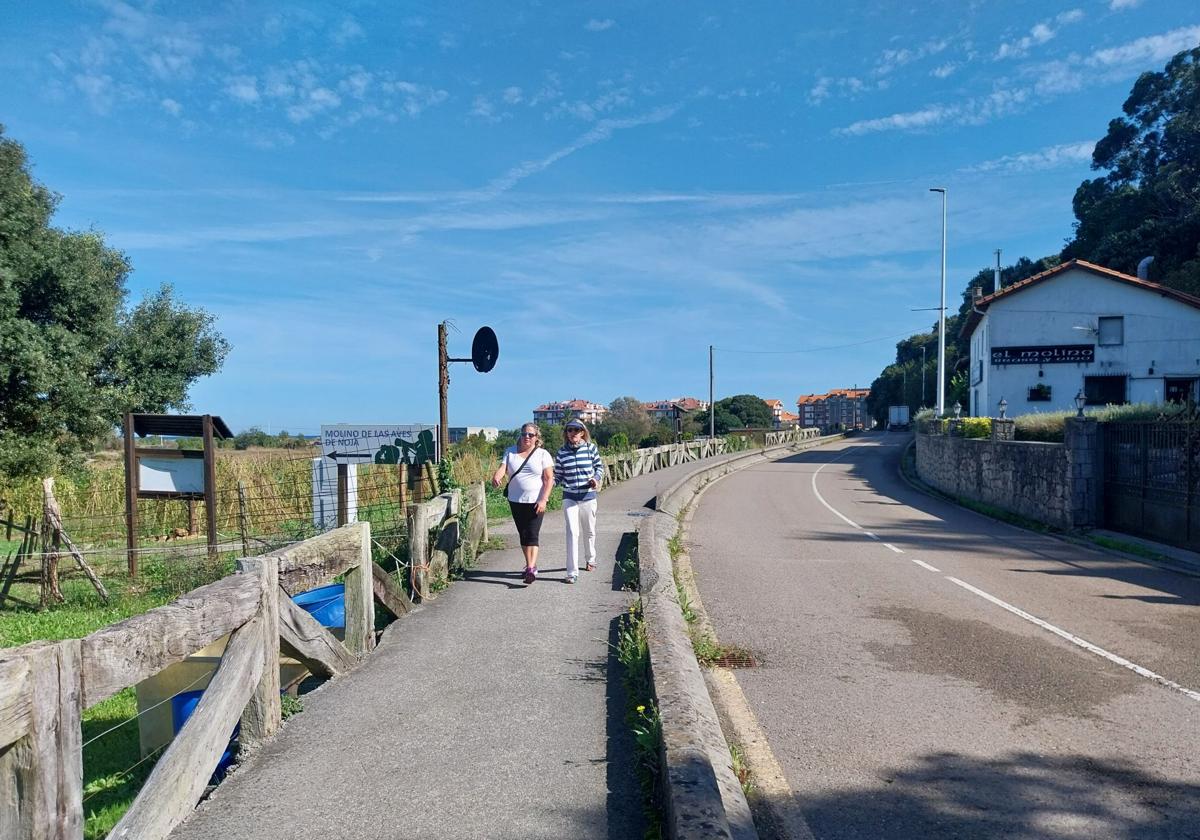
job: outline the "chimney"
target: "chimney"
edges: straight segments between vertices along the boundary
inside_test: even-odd
[[[996,257],[996,266],[994,272],[994,291],[998,292],[1002,289],[1001,268],[1001,249],[996,249],[994,253]]]
[[[982,287],[978,285],[971,286],[972,302],[975,303],[982,299],[983,295]]]
[[[1154,261],[1155,257],[1153,256],[1147,256],[1140,261],[1137,267],[1137,278],[1143,280],[1149,280],[1148,276],[1150,264]]]

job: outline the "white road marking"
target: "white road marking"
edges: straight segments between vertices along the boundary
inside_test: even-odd
[[[880,539],[877,535],[873,533],[868,531],[864,531],[865,534],[869,537],[875,540],[880,540]]]
[[[811,480],[812,489],[818,500],[824,507],[854,528],[861,531],[865,529],[838,511],[829,504],[819,492],[816,481],[817,477],[823,469],[841,458],[857,447],[852,447],[845,450],[835,458],[819,467],[813,474]]]
[[[1010,612],[1082,648],[1163,686],[1181,693],[1190,699],[1200,702],[1200,692],[1189,689],[1171,680],[1089,642],[1044,620],[1032,615],[953,576],[944,575],[945,579]],[[858,447],[851,447],[820,467],[813,473],[811,481],[813,492],[822,505],[852,527],[874,538],[878,538],[844,515],[827,502],[818,490],[816,479],[823,469]],[[941,572],[936,567],[910,556],[912,562],[930,571]],[[905,553],[889,543],[883,544],[896,553]]]
[[[1196,701],[1200,701],[1200,692],[1188,689],[1173,681],[1108,651],[1024,611],[965,582],[947,575],[946,579],[990,602],[1080,647],[1168,688],[1175,690]]]

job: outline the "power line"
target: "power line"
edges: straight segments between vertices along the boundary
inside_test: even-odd
[[[798,354],[848,348],[875,342],[911,336],[922,333],[922,329],[918,328],[901,333],[872,338],[846,344],[805,348],[793,350],[760,350],[736,349],[717,347],[713,349],[726,353],[755,354]]]

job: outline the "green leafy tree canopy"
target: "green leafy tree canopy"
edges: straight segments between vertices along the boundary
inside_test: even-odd
[[[214,330],[212,315],[176,302],[168,285],[130,310],[126,310],[126,281],[132,266],[124,255],[106,246],[98,232],[66,232],[50,225],[58,197],[32,179],[23,146],[7,137],[0,125],[0,474],[13,477],[40,474],[76,460],[108,436],[124,411],[153,412],[188,409],[187,391],[195,379],[218,371],[230,345]]]
[[[725,434],[732,428],[770,428],[774,424],[771,410],[764,400],[752,394],[742,394],[717,401],[715,405],[715,425],[717,435]]]
[[[1124,115],[1111,121],[1106,134],[1096,145],[1091,168],[1108,172],[1100,177],[1082,182],[1072,201],[1077,221],[1075,237],[1063,251],[1064,260],[1077,257],[1132,274],[1144,256],[1155,256],[1151,279],[1185,291],[1200,293],[1200,46],[1176,54],[1161,72],[1144,72],[1137,80],[1123,106]]]

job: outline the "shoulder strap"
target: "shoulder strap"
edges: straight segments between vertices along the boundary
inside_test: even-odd
[[[508,482],[506,485],[506,495],[507,493],[507,489],[513,478],[522,471],[532,456],[538,451],[538,447],[536,445],[524,459],[518,469],[514,471],[510,477]]]

